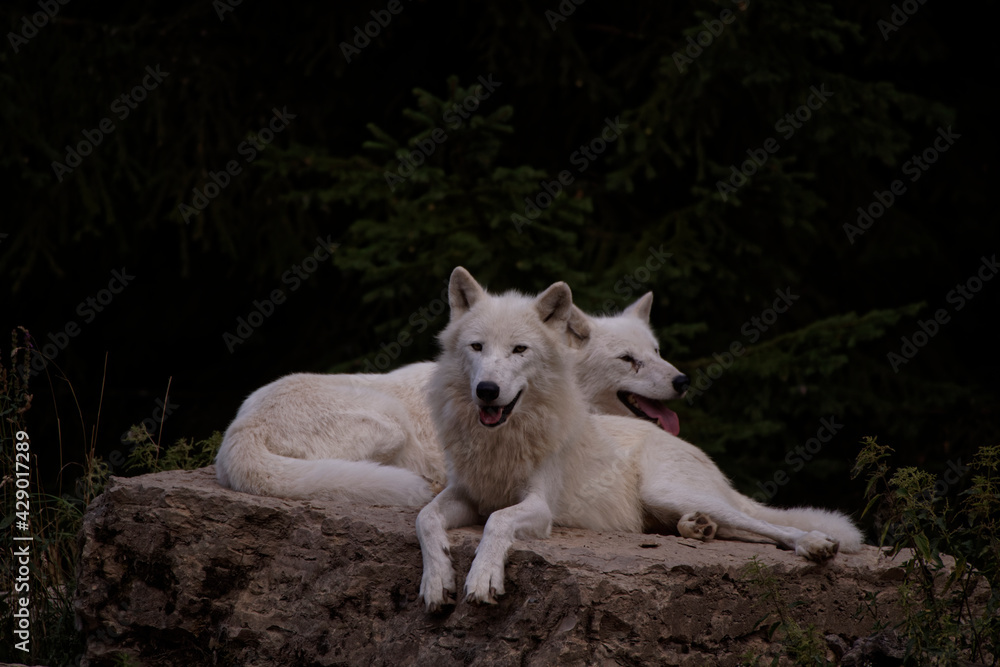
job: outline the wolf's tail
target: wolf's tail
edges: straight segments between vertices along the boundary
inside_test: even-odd
[[[344,499],[369,504],[383,504],[421,506],[430,501],[433,496],[429,483],[420,476],[404,468],[382,465],[369,461],[355,461],[335,459],[300,459],[283,456],[271,452],[266,445],[266,436],[259,425],[245,424],[234,424],[227,431],[216,459],[217,480],[221,485],[240,491],[260,495],[299,499],[310,498]]]
[[[754,503],[755,507],[752,513],[754,517],[774,524],[793,527],[806,531],[820,531],[836,539],[840,544],[839,548],[842,553],[854,553],[860,551],[863,541],[862,533],[847,516],[837,511],[808,507],[781,509]]]

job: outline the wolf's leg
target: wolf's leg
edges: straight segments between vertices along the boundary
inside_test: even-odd
[[[780,545],[794,551],[798,555],[813,561],[822,562],[834,557],[839,549],[839,542],[831,537],[818,531],[805,531],[794,527],[778,525],[755,518],[727,506],[723,511],[709,511],[719,526],[719,532],[723,537],[731,533],[735,537],[742,533],[749,533],[759,535],[775,541]]]
[[[548,503],[540,494],[531,492],[521,503],[493,512],[485,525],[483,535],[465,583],[466,600],[474,602],[496,604],[496,596],[504,594],[504,567],[507,556],[515,538],[524,536],[533,537],[547,537],[551,531],[552,513]]]
[[[648,485],[644,485],[643,502],[649,511],[662,520],[669,521],[669,517],[687,518],[694,514],[708,515],[717,526],[716,535],[740,539],[741,534],[749,533],[767,538],[807,559],[820,562],[830,559],[838,552],[839,544],[836,540],[818,531],[805,531],[792,527],[778,525],[755,518],[731,506],[725,499],[682,489],[667,492],[660,485],[653,495]],[[683,529],[678,525],[679,532]]]
[[[449,529],[472,524],[478,520],[478,513],[461,489],[455,486],[448,486],[419,512],[416,523],[416,531],[421,547],[423,563],[423,572],[420,589],[420,594],[424,601],[428,612],[438,611],[443,605],[454,604],[455,580],[447,531]]]
[[[707,541],[717,538],[756,543],[773,544],[773,541],[755,533],[730,529],[721,529],[711,517],[701,512],[691,512],[681,517],[677,524],[677,529],[682,537]]]

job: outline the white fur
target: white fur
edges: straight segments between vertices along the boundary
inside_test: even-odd
[[[293,498],[344,498],[371,504],[423,505],[446,484],[446,466],[441,444],[434,430],[427,389],[436,364],[427,362],[409,365],[389,373],[346,375],[292,374],[260,388],[248,397],[226,432],[216,460],[217,480],[224,486],[248,493]],[[632,414],[617,398],[617,391],[630,391],[665,401],[679,396],[670,384],[680,371],[658,357],[655,341],[648,324],[651,293],[644,296],[619,316],[591,319],[574,307],[564,324],[564,342],[573,350],[588,342],[576,365],[580,385],[587,388],[586,407],[592,411],[624,415]],[[500,380],[507,390],[520,372],[497,355],[479,369],[483,376]],[[647,361],[639,373],[617,357],[627,350]],[[460,291],[449,297],[458,304],[466,297]]]
[[[576,372],[577,381],[586,401],[595,413],[628,416],[632,414],[620,401],[617,394],[622,391],[659,399],[679,397],[672,383],[682,373],[660,357],[658,342],[649,326],[637,326],[637,322],[648,324],[653,294],[649,291],[618,316],[588,318],[590,336],[578,353]],[[627,354],[638,362],[634,365],[620,359]],[[616,379],[612,384],[605,380],[609,375]]]
[[[811,560],[824,561],[840,550],[857,551],[862,537],[847,517],[837,513],[807,508],[788,510],[770,509],[738,493],[703,451],[643,420],[589,413],[573,364],[588,357],[570,350],[561,340],[565,330],[590,330],[590,341],[580,338],[584,350],[602,335],[599,318],[580,323],[568,286],[558,282],[535,299],[513,294],[494,297],[484,292],[461,266],[451,274],[451,321],[440,337],[442,348],[430,385],[430,402],[449,466],[448,487],[418,513],[417,528],[424,564],[420,593],[430,611],[450,602],[456,589],[446,530],[486,519],[483,536],[465,583],[466,600],[491,603],[504,591],[504,564],[515,537],[547,537],[553,524],[599,530],[642,531],[650,518],[693,538],[768,539]],[[491,427],[483,426],[480,409],[485,405],[507,404],[521,391],[505,423]],[[499,384],[499,397],[491,403],[477,395],[477,385],[484,380]]]
[[[444,461],[429,420],[413,419],[413,415],[427,414],[425,387],[433,369],[433,363],[412,364],[387,374],[334,375],[302,374],[288,375],[254,392],[246,400],[226,432],[216,460],[217,480],[224,486],[251,493],[292,498],[341,497],[372,504],[422,504],[431,498],[430,484],[441,481]]]

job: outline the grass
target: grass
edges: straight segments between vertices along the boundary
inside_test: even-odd
[[[101,398],[92,424],[88,424],[71,383],[60,374],[57,379],[67,381],[81,432],[82,464],[64,464],[63,421],[59,415],[54,389],[51,393],[56,412],[59,469],[54,486],[56,493],[46,492],[39,477],[40,460],[24,418],[35,399],[29,386],[31,354],[39,354],[27,330],[20,326],[12,332],[9,369],[0,358],[0,471],[0,497],[4,506],[0,527],[14,536],[32,536],[31,542],[11,542],[16,545],[30,544],[26,576],[21,576],[19,560],[7,562],[5,549],[0,578],[0,661],[42,665],[78,665],[84,651],[84,636],[75,628],[72,604],[80,552],[77,538],[87,506],[104,490],[113,469],[96,453],[99,439],[100,410],[104,389],[104,379],[100,388]],[[128,439],[133,446],[124,467],[130,473],[196,468],[211,464],[221,442],[220,432],[200,441],[182,439],[164,449],[143,426],[132,426]],[[25,652],[16,647],[22,640],[16,633],[16,599],[28,596],[30,641]],[[17,471],[24,471],[25,460],[16,461],[18,450],[28,453],[29,482],[18,487]],[[78,466],[72,485],[65,472]],[[52,381],[47,368],[57,366],[50,360],[45,369],[51,391]],[[20,528],[22,519],[30,525],[27,531]]]

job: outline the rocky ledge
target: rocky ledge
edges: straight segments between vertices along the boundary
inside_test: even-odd
[[[816,566],[772,545],[722,541],[703,543],[671,536],[555,529],[550,539],[518,541],[509,558],[506,593],[495,607],[461,603],[447,613],[427,615],[417,597],[421,568],[414,509],[256,497],[219,487],[211,468],[113,479],[107,491],[91,505],[85,517],[76,611],[87,640],[86,661],[91,665],[112,665],[125,654],[142,665],[435,665],[752,665],[751,655],[775,655],[781,650],[767,628],[779,619],[778,610],[792,614],[801,627],[815,626],[834,660],[872,634],[873,618],[858,613],[870,593],[880,592],[880,612],[892,614],[901,567],[872,547]],[[469,566],[482,530],[469,528],[450,533],[460,582]],[[749,578],[744,567],[754,558],[771,569],[771,596]]]

